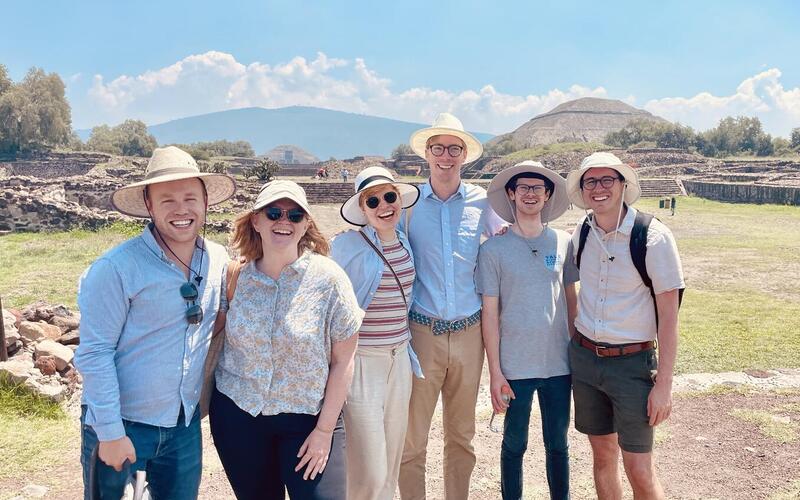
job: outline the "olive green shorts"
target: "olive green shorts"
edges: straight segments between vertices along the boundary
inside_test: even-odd
[[[638,453],[647,453],[652,451],[654,434],[654,428],[649,425],[649,418],[647,414],[647,401],[651,390],[654,385],[653,376],[657,367],[657,361],[654,348],[627,355],[614,357],[598,357],[594,352],[581,346],[574,339],[570,342],[569,353],[573,383],[573,395],[575,410],[575,427],[579,432],[590,435],[605,435],[617,433],[619,446],[624,451]]]

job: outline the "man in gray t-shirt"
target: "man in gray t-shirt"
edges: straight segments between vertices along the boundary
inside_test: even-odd
[[[570,416],[571,378],[568,357],[568,346],[577,307],[575,283],[578,279],[578,271],[571,256],[570,236],[566,232],[549,228],[545,224],[563,214],[568,205],[565,180],[559,175],[545,168],[539,162],[525,161],[496,175],[489,188],[488,196],[491,206],[500,217],[513,224],[505,234],[488,239],[480,248],[475,282],[483,304],[481,325],[490,373],[492,406],[497,413],[507,411],[501,455],[501,486],[503,498],[522,498],[522,459],[527,447],[529,421],[534,392],[538,392],[546,457],[547,478],[552,498],[569,498],[569,469],[567,433]]]

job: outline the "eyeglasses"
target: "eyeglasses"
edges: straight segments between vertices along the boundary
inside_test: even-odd
[[[454,158],[459,157],[462,153],[464,149],[461,145],[451,145],[447,146],[440,144],[433,144],[427,147],[434,156],[439,157],[443,155],[446,149],[449,156]]]
[[[596,188],[598,183],[604,188],[608,189],[612,187],[616,181],[621,180],[617,177],[609,176],[604,176],[599,179],[593,178],[589,178],[583,179],[582,184],[582,188],[585,189],[592,190]]]
[[[288,220],[293,223],[298,223],[302,221],[305,216],[305,212],[298,208],[288,209],[282,209],[278,207],[272,206],[264,209],[265,216],[271,221],[278,221],[285,215]]]
[[[547,189],[545,185],[537,185],[517,184],[514,189],[514,191],[523,196],[531,192],[535,195],[542,196],[546,193]]]
[[[395,191],[388,191],[383,194],[383,199],[389,204],[396,203],[398,195]],[[378,207],[380,203],[380,199],[376,196],[371,196],[365,200],[365,205],[371,209],[374,209]]]
[[[198,324],[203,320],[203,312],[202,307],[198,304],[196,302],[199,296],[197,288],[193,282],[185,282],[180,288],[180,294],[187,303],[186,318],[189,323],[193,325]]]

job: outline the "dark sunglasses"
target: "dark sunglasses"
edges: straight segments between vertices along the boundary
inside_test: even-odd
[[[365,205],[371,209],[374,209],[378,207],[380,203],[380,199],[376,196],[371,196],[365,200]],[[383,199],[387,202],[385,203],[391,204],[397,201],[398,196],[395,191],[388,191],[383,194]]]
[[[185,282],[180,288],[181,295],[187,303],[186,318],[189,323],[193,325],[198,324],[203,320],[203,312],[202,307],[198,304],[196,302],[199,296],[197,288],[193,282]]]
[[[283,209],[274,206],[270,207],[265,207],[264,212],[265,216],[271,221],[277,221],[281,219],[284,214],[285,214],[288,220],[293,223],[298,223],[302,221],[305,216],[305,212],[299,208],[289,209]]]

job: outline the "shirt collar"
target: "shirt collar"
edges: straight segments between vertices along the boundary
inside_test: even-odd
[[[627,206],[627,212],[620,225],[618,229],[619,232],[626,235],[630,235],[631,234],[635,218],[637,211],[633,207]]]
[[[430,178],[420,187],[421,193],[421,197],[424,198],[434,197],[435,195],[432,188]],[[462,179],[459,184],[459,188],[456,193],[461,195],[462,199],[465,199],[467,194],[466,191],[466,186]],[[446,200],[440,200],[443,201],[448,201]]]
[[[141,238],[147,247],[163,260],[169,260],[168,257],[162,248],[158,243],[153,232],[154,224],[153,222],[149,222],[142,231]],[[205,243],[202,237],[198,236],[195,242],[195,250],[200,249],[205,249]],[[195,254],[193,253],[193,259]]]

